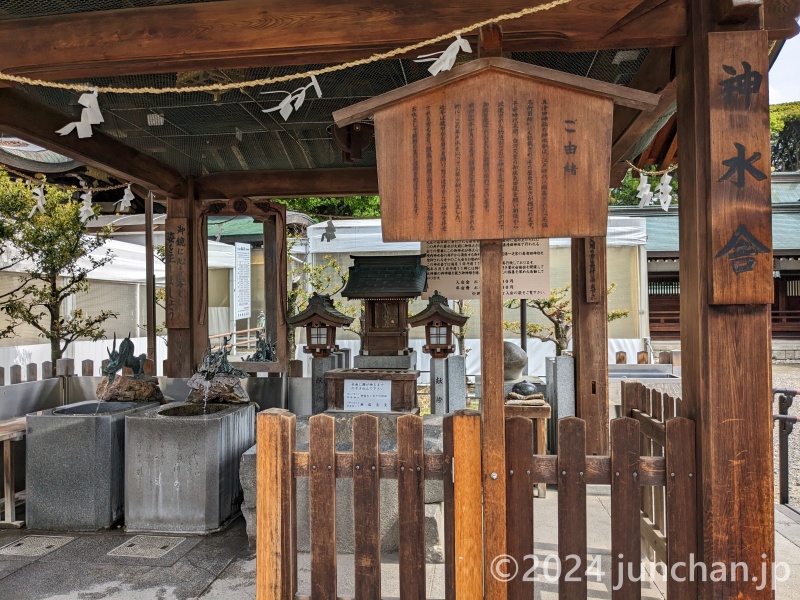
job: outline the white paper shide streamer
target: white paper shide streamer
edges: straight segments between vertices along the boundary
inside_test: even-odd
[[[80,195],[82,202],[83,202],[80,211],[80,218],[83,223],[85,223],[90,219],[94,217],[94,212],[92,204],[92,192],[88,188],[85,192]]]
[[[434,76],[443,71],[449,71],[454,65],[456,59],[460,51],[471,54],[472,50],[468,41],[464,39],[458,34],[453,42],[444,51],[421,55],[413,61],[418,63],[427,62],[433,63],[427,70]]]
[[[650,205],[653,197],[653,195],[647,174],[643,170],[640,174],[640,183],[637,189],[637,197],[640,198],[639,209]]]
[[[662,175],[657,190],[661,207],[664,211],[668,211],[672,200],[671,191],[672,191],[670,183],[672,178],[668,172]]]
[[[307,85],[297,89],[292,92],[280,91],[273,91],[261,92],[261,94],[287,94],[277,106],[267,109],[262,110],[263,113],[279,112],[285,121],[296,111],[302,106],[306,98],[307,91],[312,88],[316,93],[318,98],[322,98],[322,92],[316,77],[311,75],[311,82]]]
[[[119,212],[124,211],[130,209],[132,201],[136,198],[135,197],[131,190],[131,186],[132,185],[128,184],[121,199],[115,203],[115,207],[119,205],[117,209]]]
[[[79,138],[86,138],[92,136],[92,125],[96,125],[104,122],[104,119],[100,111],[98,103],[98,90],[85,93],[80,96],[78,103],[84,107],[81,113],[81,120],[70,123],[56,132],[63,136],[67,135],[76,129]]]
[[[45,213],[45,202],[46,200],[43,186],[39,186],[33,190],[33,194],[36,200],[36,203],[32,209],[29,215],[29,219],[33,217],[37,212]]]

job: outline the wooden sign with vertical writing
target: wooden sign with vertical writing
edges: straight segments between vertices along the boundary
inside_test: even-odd
[[[606,244],[606,237],[591,237],[583,239],[585,246],[585,277],[586,303],[595,303],[600,302],[602,295],[606,293],[606,282],[602,280],[606,270],[599,263],[602,258],[597,246]],[[572,243],[580,243],[580,240],[576,240]]]
[[[709,84],[711,156],[709,202],[711,269],[709,300],[710,304],[768,304],[773,302],[769,124],[766,119],[768,100],[768,84],[767,33],[763,31],[747,31],[734,34],[709,33]],[[755,117],[764,120],[756,126],[752,122]]]
[[[189,270],[190,270],[188,241],[188,218],[167,218],[166,221],[165,240],[166,276],[166,323],[168,328],[184,329],[190,327],[190,285]]]

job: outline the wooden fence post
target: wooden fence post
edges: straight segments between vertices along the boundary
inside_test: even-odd
[[[35,363],[29,363],[26,367],[26,381],[31,382],[38,380],[38,365]]]
[[[587,598],[587,587],[586,568],[581,563],[576,570],[573,555],[583,561],[587,554],[586,469],[586,422],[573,416],[559,420],[558,449],[558,553],[561,567],[559,577],[559,598],[569,600],[583,600]],[[567,581],[567,573],[572,574]]]
[[[627,356],[625,351],[618,351],[615,356],[616,364],[626,364],[627,362]]]
[[[533,463],[534,431],[533,420],[523,417],[513,417],[506,420],[507,510],[507,554],[515,560],[518,566],[518,573],[508,581],[509,599],[523,599],[534,598],[534,581],[525,581],[523,576],[527,568],[525,558],[534,554],[534,504],[532,491],[535,485],[533,478]]]
[[[401,525],[399,529],[399,547],[400,597],[409,600],[426,600],[426,579],[424,525],[425,510],[424,503],[424,439],[422,417],[415,415],[404,415],[397,419],[398,508]]]
[[[92,359],[86,359],[81,362],[82,368],[82,376],[89,377],[94,376],[94,364]]]
[[[311,554],[311,598],[323,600],[337,600],[337,556],[336,533],[336,491],[334,418],[324,413],[309,418],[309,491]]]
[[[694,600],[697,596],[697,581],[690,581],[688,565],[673,574],[672,569],[677,563],[690,564],[692,557],[699,563],[697,531],[695,525],[697,517],[697,473],[695,465],[695,422],[686,418],[673,418],[666,421],[666,496],[667,560],[668,566],[667,593],[670,600]]]
[[[639,466],[639,448],[640,426],[636,420],[624,417],[611,422],[611,531],[612,596],[614,600],[641,599],[640,573],[641,569],[640,499],[641,493]]]
[[[378,419],[375,415],[361,414],[353,419],[353,459],[354,465],[353,482],[354,514],[356,515],[354,527],[355,541],[355,596],[361,600],[381,600],[380,530],[380,468]]]
[[[480,413],[470,410],[460,410],[445,416],[443,424],[443,447],[445,466],[445,474],[443,480],[445,516],[445,592],[446,600],[481,598],[483,593],[483,530],[480,516],[482,508],[482,492],[481,449],[476,440],[480,440],[481,430]]]
[[[285,600],[294,597],[296,590],[296,542],[293,533],[295,529],[293,455],[295,448],[295,415],[281,409],[271,409],[257,414],[257,521],[256,562],[256,600]]]

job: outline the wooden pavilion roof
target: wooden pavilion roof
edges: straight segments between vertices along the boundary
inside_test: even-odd
[[[416,0],[282,1],[274,0],[64,0],[55,4],[28,0],[6,0],[0,8],[0,71],[15,75],[123,87],[167,87],[187,78],[238,81],[304,71],[316,66],[353,60],[422,40],[520,8],[519,0]],[[217,97],[206,93],[150,95],[101,94],[100,105],[106,120],[89,139],[58,135],[54,132],[80,114],[75,92],[0,82],[0,134],[17,136],[116,177],[172,197],[184,195],[187,177],[194,177],[197,196],[202,200],[242,195],[272,197],[373,194],[377,192],[374,145],[357,164],[346,163],[330,135],[334,111],[428,77],[427,65],[414,63],[412,55],[319,76],[323,98],[308,97],[301,110],[284,122],[276,113],[262,113],[281,96],[260,95],[262,91],[294,90],[295,84],[232,91]],[[622,106],[615,111],[612,156],[619,165],[669,113],[673,47],[686,37],[685,0],[572,0],[568,5],[503,23],[502,54],[517,61],[665,95],[657,108],[648,114]],[[764,20],[773,40],[796,34],[800,0],[766,0]],[[733,22],[741,16],[732,7],[726,18]],[[467,36],[477,56],[477,35]]]

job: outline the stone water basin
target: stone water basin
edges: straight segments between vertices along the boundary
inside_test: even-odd
[[[217,530],[238,514],[242,495],[239,480],[239,463],[241,455],[255,443],[255,404],[207,404],[172,403],[131,415],[126,420],[126,434],[129,449],[126,459],[125,474],[126,530],[133,532],[161,532],[208,533]]]
[[[125,445],[125,416],[157,405],[128,402],[100,402],[95,400],[76,403],[27,415],[26,474],[26,525],[32,529],[90,531],[109,528],[123,516]]]

